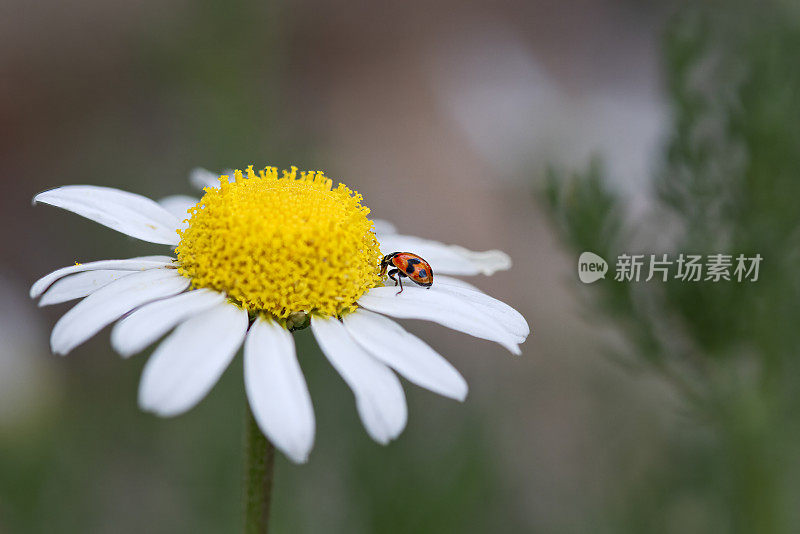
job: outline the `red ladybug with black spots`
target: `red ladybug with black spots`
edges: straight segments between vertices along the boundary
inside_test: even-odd
[[[429,263],[416,254],[408,252],[394,252],[383,257],[381,264],[381,276],[387,275],[387,270],[390,266],[394,267],[388,271],[388,275],[400,288],[398,295],[403,291],[402,279],[406,277],[422,287],[430,288],[433,282],[433,272]]]

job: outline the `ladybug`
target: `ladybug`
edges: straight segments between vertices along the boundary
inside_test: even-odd
[[[399,295],[403,290],[402,278],[406,277],[422,287],[430,288],[433,282],[433,272],[429,263],[419,256],[413,253],[407,252],[394,252],[383,257],[381,264],[381,276],[385,275],[387,270],[390,266],[394,267],[388,271],[388,276],[395,281],[395,285],[400,287]]]

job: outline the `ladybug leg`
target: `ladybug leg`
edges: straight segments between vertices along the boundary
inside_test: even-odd
[[[397,269],[393,269],[388,272],[388,276],[395,281],[395,286],[400,286],[400,290],[397,294],[399,295],[403,291],[402,278],[406,275]]]

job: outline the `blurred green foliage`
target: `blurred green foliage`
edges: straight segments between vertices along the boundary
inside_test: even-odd
[[[586,296],[629,341],[628,362],[650,370],[673,386],[689,417],[686,435],[672,435],[663,455],[624,496],[610,522],[618,532],[707,532],[786,533],[800,531],[800,357],[800,282],[798,256],[800,249],[800,75],[796,53],[800,48],[800,19],[793,4],[767,2],[747,5],[717,4],[687,7],[669,24],[664,47],[673,125],[663,159],[646,197],[646,208],[633,213],[629,194],[615,189],[598,161],[586,171],[568,175],[551,170],[546,194],[553,218],[567,243],[577,252],[594,251],[613,264],[619,254],[704,254],[760,255],[764,258],[758,282],[616,281],[611,276],[586,289]]]

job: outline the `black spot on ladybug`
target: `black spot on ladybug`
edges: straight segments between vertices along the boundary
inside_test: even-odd
[[[407,260],[408,265],[415,265],[420,263],[422,262],[418,259],[414,258],[411,258]]]
[[[427,272],[425,269],[421,269],[418,274],[419,274],[420,277],[424,279],[425,278],[427,277]]]
[[[414,264],[413,266],[410,262],[409,260],[409,263],[405,270],[409,274],[413,274],[415,270]]]

